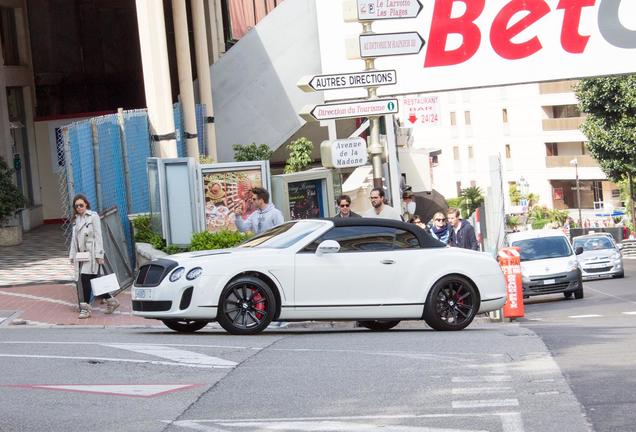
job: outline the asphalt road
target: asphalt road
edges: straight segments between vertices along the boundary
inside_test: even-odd
[[[142,431],[188,432],[193,431],[388,431],[460,432],[477,431],[504,432],[582,432],[591,430],[590,419],[596,431],[631,431],[636,421],[633,396],[634,332],[636,316],[621,313],[636,311],[636,299],[629,289],[636,269],[632,261],[625,279],[585,283],[586,297],[582,300],[565,300],[557,295],[528,301],[528,319],[518,323],[492,323],[482,317],[462,332],[434,332],[419,322],[404,323],[391,332],[377,333],[345,326],[271,330],[253,337],[238,337],[210,327],[192,336],[154,329],[25,328],[3,327],[0,331],[0,431]],[[584,318],[580,315],[603,315]]]
[[[597,432],[636,431],[636,260],[625,260],[626,277],[622,279],[584,281],[585,298],[580,300],[567,300],[557,295],[533,298],[526,302],[526,319],[523,326],[532,330],[543,339],[577,397],[584,407],[587,415]]]

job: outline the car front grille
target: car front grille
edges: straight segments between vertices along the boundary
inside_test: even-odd
[[[150,301],[132,300],[132,307],[133,311],[146,312],[156,312],[169,311],[172,306],[172,301]]]
[[[583,268],[583,270],[587,273],[601,273],[610,271],[612,268],[612,266],[608,266],[610,267],[592,268]]]
[[[171,270],[178,266],[177,262],[166,259],[157,259],[148,264],[141,266],[137,275],[135,282],[135,286],[140,287],[153,287],[158,286]]]

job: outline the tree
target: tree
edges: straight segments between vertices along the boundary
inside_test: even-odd
[[[300,137],[287,145],[289,152],[289,156],[283,172],[287,174],[305,170],[313,161],[311,156],[313,149],[313,143],[305,137]]]
[[[231,147],[235,153],[235,160],[240,162],[243,161],[250,161],[269,160],[273,152],[270,147],[265,144],[258,145],[254,142],[247,145],[240,144],[236,144]]]
[[[636,175],[636,75],[615,76],[585,79],[580,81],[576,89],[576,94],[579,100],[579,109],[588,115],[581,128],[589,142],[588,147],[592,155],[598,162],[602,170],[612,181],[617,182],[627,180],[630,189],[629,198],[632,228],[636,225],[634,209],[634,179]]]
[[[519,203],[523,197],[522,196],[518,188],[517,187],[516,183],[511,183],[509,186],[509,194],[510,200],[512,205],[519,205]]]
[[[478,208],[482,205],[484,201],[484,197],[482,192],[479,187],[469,187],[462,190],[460,196],[462,199],[462,207],[468,208],[467,216],[469,216]]]
[[[0,226],[9,223],[11,218],[15,215],[18,210],[24,205],[25,201],[23,195],[13,181],[13,170],[9,168],[8,164],[0,156]]]

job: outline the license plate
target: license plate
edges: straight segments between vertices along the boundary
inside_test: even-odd
[[[543,283],[545,285],[550,285],[555,284],[555,279],[546,279],[548,280],[544,280]]]
[[[596,264],[590,264],[586,266],[589,268],[601,268],[609,266],[605,263],[594,263]]]
[[[138,300],[148,300],[152,298],[152,290],[148,288],[135,288],[133,292],[133,299]]]

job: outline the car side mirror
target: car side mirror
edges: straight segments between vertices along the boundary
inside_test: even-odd
[[[579,246],[577,247],[576,247],[575,251],[575,255],[579,255],[583,253],[584,250],[583,247]]]
[[[334,240],[325,240],[321,242],[316,250],[316,255],[318,255],[338,253],[340,249],[340,246],[338,242]]]

